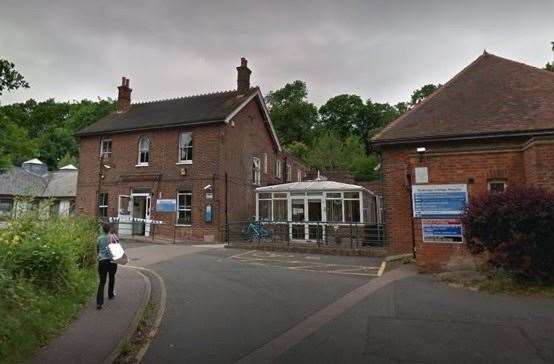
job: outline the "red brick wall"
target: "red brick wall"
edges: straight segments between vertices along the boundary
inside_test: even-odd
[[[423,270],[430,271],[440,269],[452,254],[465,252],[465,244],[423,243],[421,232],[421,219],[412,219],[409,186],[409,178],[413,178],[415,167],[428,167],[429,184],[467,184],[470,197],[487,191],[487,184],[490,179],[504,179],[508,186],[526,184],[526,175],[533,174],[536,182],[538,173],[532,172],[526,164],[534,158],[531,150],[523,152],[521,140],[495,144],[494,142],[484,143],[442,144],[426,145],[427,151],[423,158],[415,153],[416,146],[384,147],[382,151],[383,194],[385,199],[386,240],[391,252],[395,254],[410,252],[415,239],[418,265]],[[553,176],[546,172],[541,175],[542,180],[549,180],[551,186],[554,181]],[[553,160],[543,156],[542,162],[543,166]]]
[[[228,125],[223,123],[188,127],[159,129],[149,131],[121,133],[103,136],[112,138],[112,155],[108,163],[112,167],[103,171],[105,177],[101,182],[100,191],[109,193],[108,216],[118,216],[118,195],[129,195],[132,189],[141,187],[150,189],[152,197],[152,219],[165,221],[167,225],[155,227],[155,234],[173,238],[173,233],[178,240],[201,240],[213,237],[217,240],[223,240],[225,216],[225,173],[228,174],[228,191],[229,221],[246,220],[255,214],[254,186],[252,182],[252,156],[258,156],[262,163],[262,185],[281,183],[275,176],[275,161],[277,152],[257,102],[253,101],[241,110]],[[77,212],[97,215],[97,195],[99,184],[99,160],[101,135],[80,138],[80,169],[77,196]],[[178,226],[175,231],[173,226],[176,221],[176,213],[155,213],[155,205],[158,198],[175,199],[178,190],[192,191],[192,226]],[[193,163],[189,165],[178,165],[178,139],[180,131],[191,131],[193,136]],[[150,140],[149,165],[145,167],[137,167],[138,151],[138,139],[145,134]],[[215,220],[211,223],[204,223],[203,212],[206,203],[204,185],[214,185],[212,205]],[[268,166],[267,175],[264,171],[264,153],[267,154]]]

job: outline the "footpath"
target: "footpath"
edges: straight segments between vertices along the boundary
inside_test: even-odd
[[[78,318],[57,337],[50,341],[48,345],[42,348],[30,359],[29,363],[77,363],[86,364],[111,363],[118,354],[121,344],[133,334],[136,328],[143,311],[150,298],[151,287],[150,280],[138,270],[119,265],[117,273],[115,289],[116,293],[115,299],[109,300],[106,295],[102,310],[97,310],[95,297],[90,300],[79,314]]]

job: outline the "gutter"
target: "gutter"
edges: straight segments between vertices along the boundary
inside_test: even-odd
[[[75,132],[73,135],[76,137],[83,137],[100,135],[113,134],[123,133],[135,131],[139,131],[152,130],[174,128],[188,126],[193,126],[210,124],[217,123],[224,123],[226,119],[217,119],[219,120],[200,121],[192,123],[188,123],[184,122],[175,124],[164,125],[158,126],[151,126],[139,128],[132,128],[116,130],[112,130],[89,132]]]

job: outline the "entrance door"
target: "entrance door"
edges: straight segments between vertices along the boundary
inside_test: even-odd
[[[322,201],[320,197],[316,199],[308,199],[307,205],[308,209],[308,216],[307,233],[306,240],[316,241],[319,240],[323,240],[324,228],[321,224],[322,218]]]
[[[131,210],[131,199],[129,195],[119,195],[118,206],[118,218],[119,222],[118,227],[118,234],[121,236],[127,236],[131,235],[132,231]]]
[[[133,222],[133,226],[132,230],[134,235],[145,235],[145,225],[144,221],[146,218],[146,196],[132,195],[133,208],[132,212]]]

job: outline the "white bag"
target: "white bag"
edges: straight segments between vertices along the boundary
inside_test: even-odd
[[[112,259],[112,262],[120,264],[126,264],[128,260],[126,255],[116,235],[110,235],[110,240],[108,245],[108,249]]]

